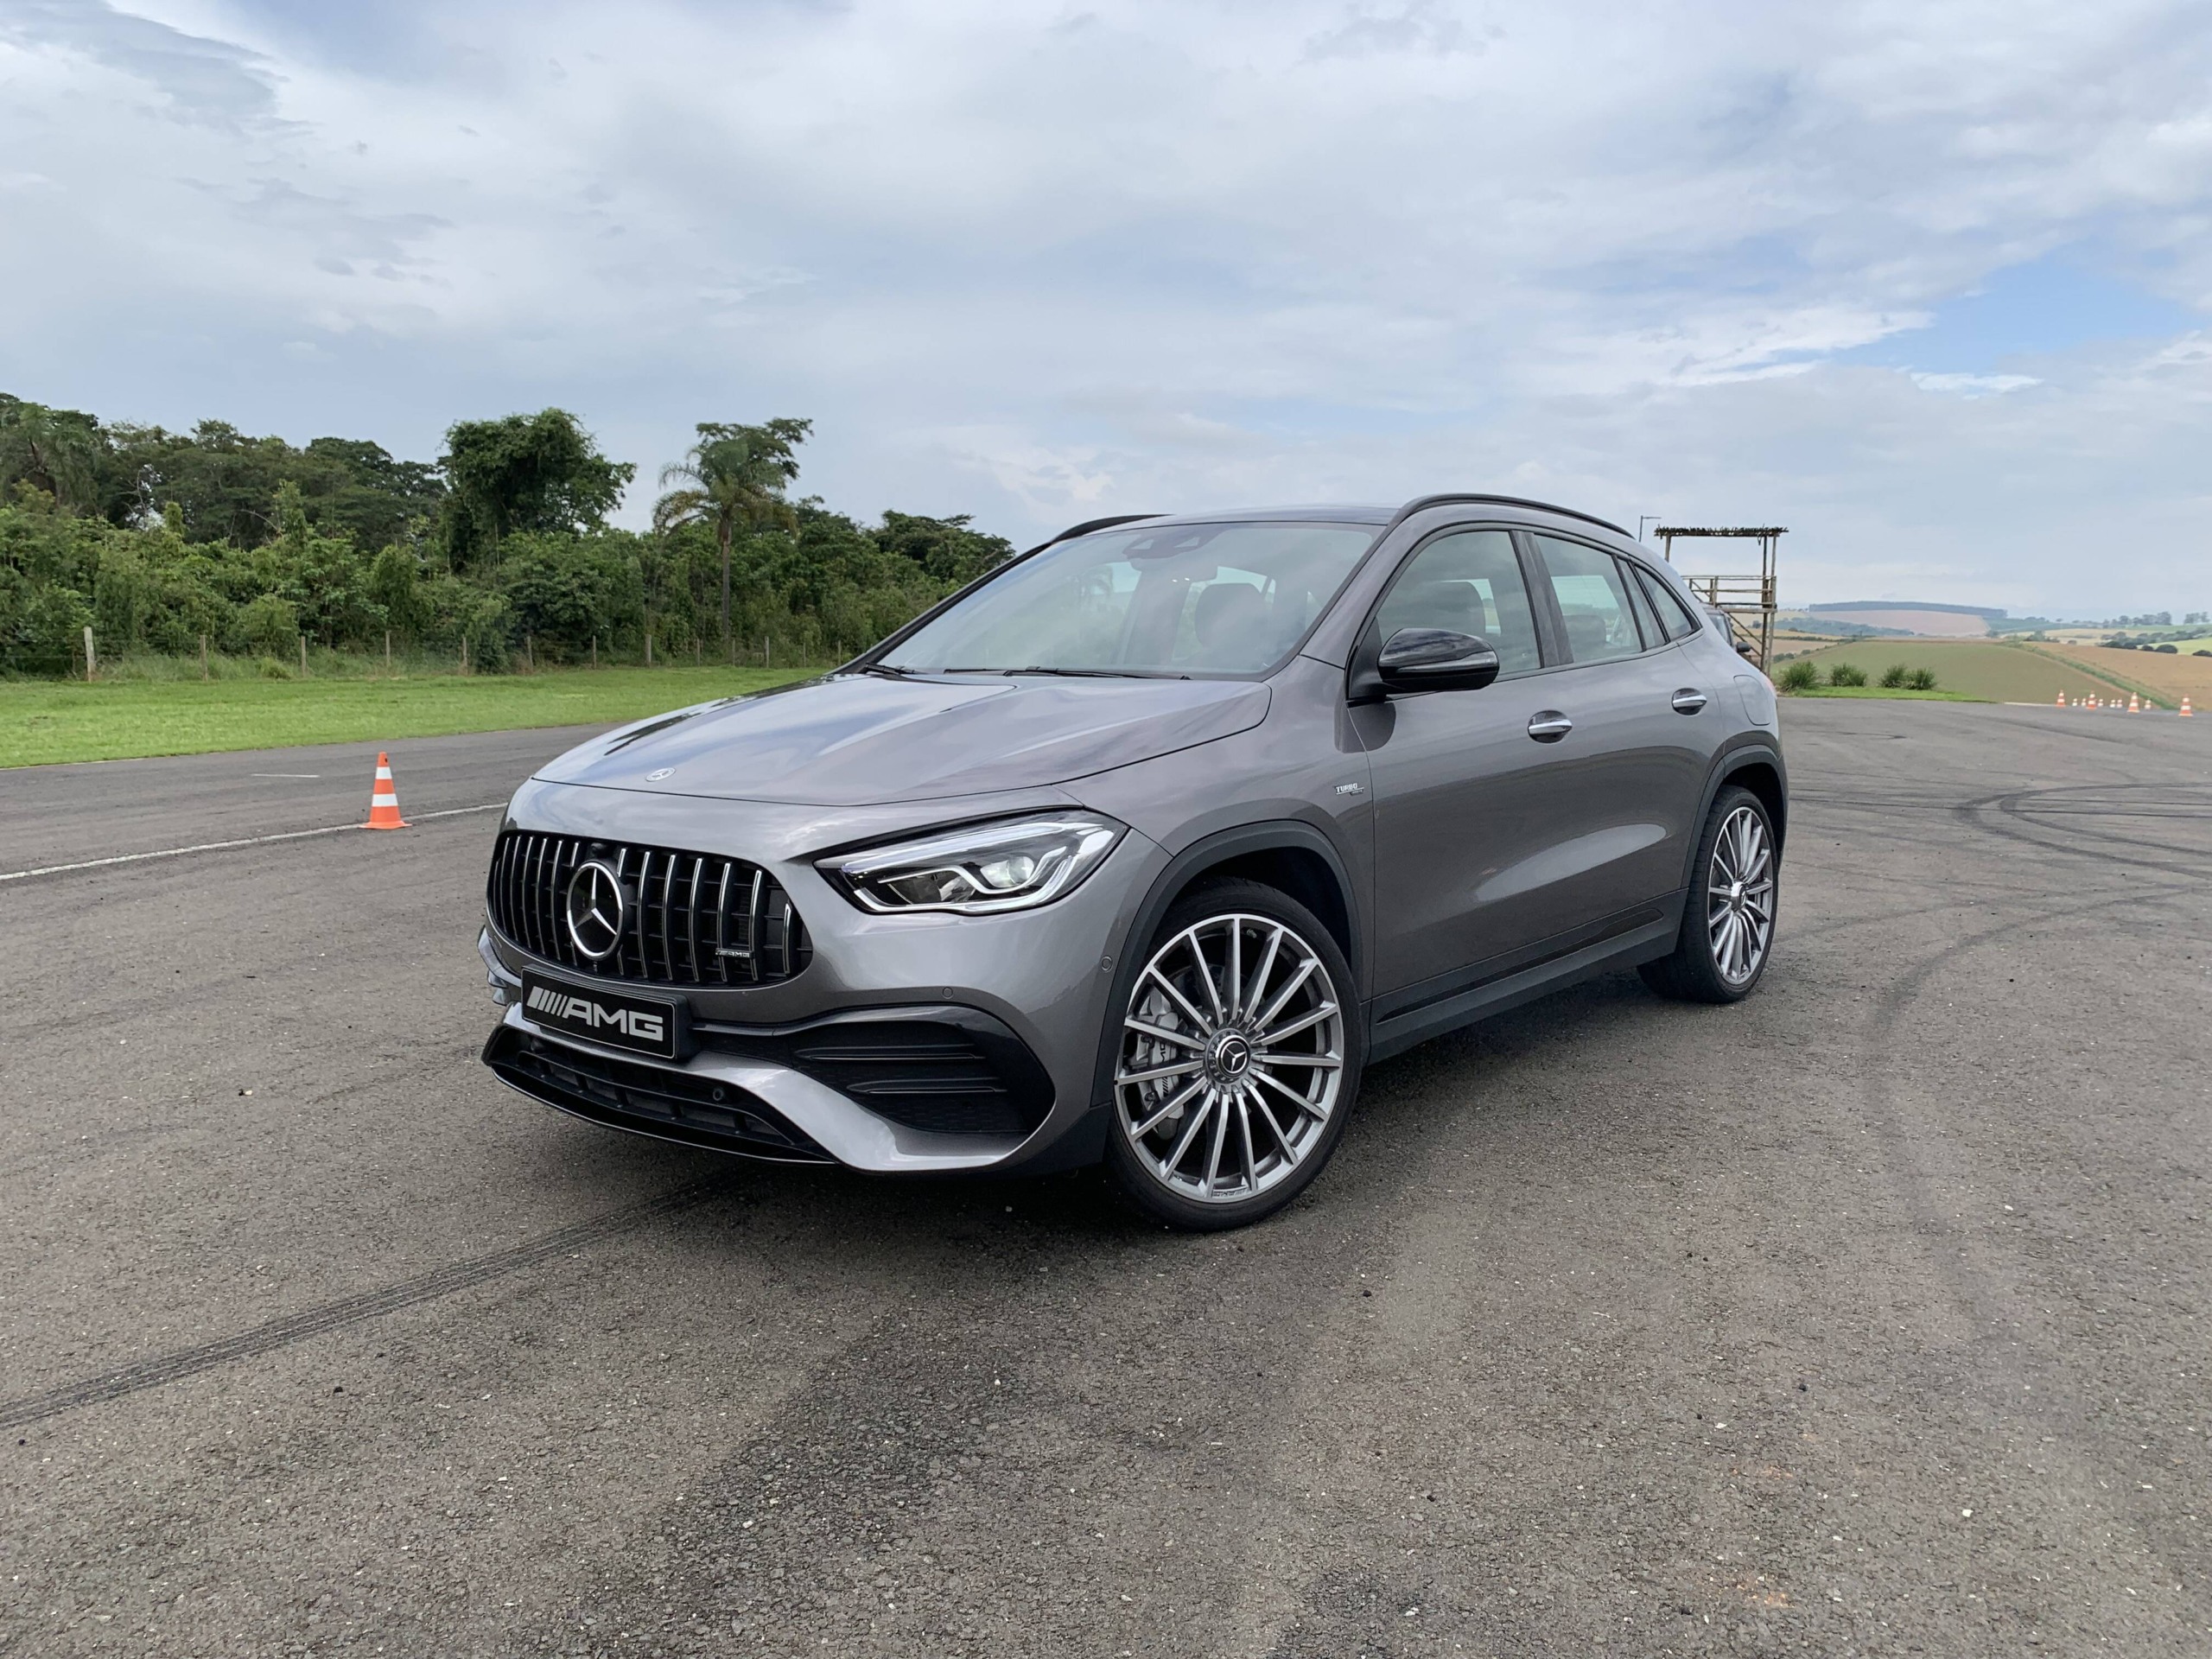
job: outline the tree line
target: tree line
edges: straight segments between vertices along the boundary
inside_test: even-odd
[[[321,436],[302,447],[206,420],[187,433],[115,423],[0,394],[0,672],[51,675],[81,668],[83,629],[91,626],[104,659],[142,652],[185,658],[208,648],[288,672],[303,640],[343,652],[408,651],[457,656],[489,672],[518,664],[636,659],[652,646],[665,656],[817,661],[862,648],[1013,553],[1010,543],[973,529],[967,514],[939,518],[890,512],[871,525],[792,493],[810,422],[701,423],[688,454],[662,468],[652,530],[636,533],[607,524],[637,469],[607,457],[575,416],[559,409],[454,423],[435,463],[400,460],[371,442]]]

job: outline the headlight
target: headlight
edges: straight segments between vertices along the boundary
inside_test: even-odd
[[[1125,826],[1097,814],[1071,812],[981,824],[821,860],[816,868],[863,909],[877,912],[940,912],[985,914],[1041,906],[1071,891],[1100,864],[1125,832]]]

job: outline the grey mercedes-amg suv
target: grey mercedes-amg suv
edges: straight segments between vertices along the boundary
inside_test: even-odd
[[[1236,1226],[1286,1205],[1321,1170],[1343,1132],[1365,1064],[1592,975],[1634,966],[1664,996],[1726,1003],[1756,986],[1772,945],[1787,790],[1772,687],[1732,649],[1725,622],[1618,527],[1567,510],[1500,496],[1441,494],[1390,509],[1311,508],[1109,519],[1078,525],[960,592],[873,650],[817,680],[649,719],[569,751],[515,794],[493,856],[481,950],[503,1016],[483,1058],[515,1089],[597,1123],[734,1154],[880,1172],[1039,1171],[1100,1160],[1146,1211],[1188,1228]]]

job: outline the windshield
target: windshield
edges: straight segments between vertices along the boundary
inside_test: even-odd
[[[928,672],[1034,671],[1105,674],[1240,674],[1268,671],[1286,658],[1328,604],[1377,532],[1373,527],[1323,523],[1225,523],[1117,529],[1072,539],[1015,564],[893,647],[880,660],[887,668]]]

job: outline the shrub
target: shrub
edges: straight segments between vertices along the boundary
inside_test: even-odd
[[[530,634],[540,649],[550,643],[575,658],[588,654],[595,634],[631,632],[642,628],[644,597],[639,563],[626,538],[613,537],[589,538],[532,534],[510,537],[503,548],[505,597],[514,628]]]
[[[273,594],[264,594],[240,609],[236,624],[238,638],[249,647],[272,658],[295,648],[300,631],[298,610],[292,604]]]
[[[1867,684],[1867,677],[1865,671],[1847,664],[1837,663],[1831,668],[1828,683],[1834,687],[1862,687]]]
[[[1885,689],[1900,689],[1907,684],[1908,669],[1904,664],[1891,665],[1884,673],[1879,684]]]
[[[153,608],[154,595],[143,563],[127,542],[106,548],[99,558],[93,589],[94,627],[102,649],[118,655],[137,647],[142,641],[147,613]]]
[[[93,620],[91,607],[74,588],[56,585],[40,589],[22,609],[12,641],[3,642],[14,662],[35,673],[59,674],[71,671],[73,663],[81,663],[82,629]]]
[[[1933,671],[1924,667],[1913,670],[1904,683],[1910,689],[1920,690],[1931,690],[1936,688],[1937,679]]]
[[[1799,693],[1816,688],[1820,683],[1820,672],[1818,667],[1809,661],[1801,659],[1788,664],[1783,667],[1778,682],[1779,689],[1787,693]]]

